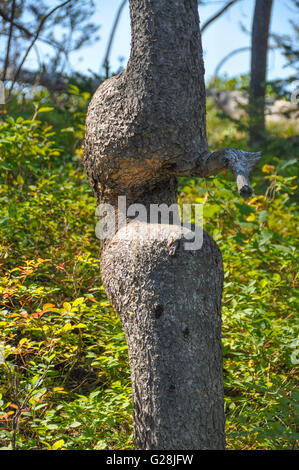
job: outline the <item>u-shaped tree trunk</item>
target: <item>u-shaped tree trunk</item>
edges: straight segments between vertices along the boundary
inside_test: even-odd
[[[225,445],[224,429],[221,339],[221,326],[222,264],[220,252],[215,242],[204,232],[201,249],[190,249],[190,228],[181,228],[178,223],[157,223],[146,217],[137,222],[127,217],[128,226],[122,224],[103,242],[101,260],[101,275],[106,292],[122,321],[128,345],[133,387],[135,440],[137,449],[223,449]],[[229,167],[235,174],[239,191],[244,197],[251,194],[249,172],[259,158],[259,154],[226,148],[213,154],[209,150],[206,137],[204,69],[199,24],[197,0],[130,0],[132,36],[131,54],[126,70],[118,76],[105,81],[97,90],[89,106],[86,124],[85,154],[84,159],[87,172],[99,204],[108,204],[113,211],[105,221],[107,225],[115,216],[124,218],[124,210],[118,207],[118,196],[126,196],[126,208],[140,210],[140,203],[149,213],[154,204],[170,206],[177,203],[177,176],[207,176]]]

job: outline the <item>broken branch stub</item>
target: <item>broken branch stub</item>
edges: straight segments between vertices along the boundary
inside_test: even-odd
[[[213,175],[226,168],[231,170],[236,178],[237,186],[240,195],[245,198],[252,196],[252,190],[249,177],[250,173],[258,163],[261,156],[261,152],[247,152],[242,150],[230,148],[224,148],[210,154],[204,160],[204,166],[205,176]]]

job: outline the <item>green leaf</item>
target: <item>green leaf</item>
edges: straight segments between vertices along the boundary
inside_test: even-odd
[[[56,441],[52,446],[53,451],[54,450],[57,450],[61,448],[65,444],[64,440],[61,439],[61,440]]]
[[[39,108],[37,112],[37,113],[41,113],[50,112],[54,110],[54,108],[52,107],[41,107],[43,108]]]

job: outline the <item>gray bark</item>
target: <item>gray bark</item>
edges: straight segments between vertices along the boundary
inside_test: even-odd
[[[223,403],[220,306],[222,290],[222,265],[219,250],[211,238],[205,233],[202,249],[194,251],[184,251],[186,232],[181,233],[179,225],[144,223],[130,222],[127,232],[123,227],[103,245],[101,259],[102,280],[109,298],[120,315],[126,335],[129,351],[133,387],[135,440],[137,449],[224,449],[224,422]],[[239,192],[245,196],[251,194],[249,172],[259,155],[227,148],[212,154],[209,150],[206,137],[204,69],[199,24],[197,0],[178,0],[174,3],[163,0],[131,0],[132,49],[127,68],[123,73],[104,82],[97,90],[89,106],[87,117],[84,161],[89,178],[99,203],[110,203],[118,212],[117,203],[118,196],[126,195],[128,204],[141,203],[148,208],[152,204],[174,204],[177,200],[177,175],[206,176],[216,173],[223,168],[230,168],[236,176]]]
[[[214,241],[205,233],[202,250],[185,251],[183,246],[184,236],[176,226],[162,225],[156,227],[156,238],[146,236],[147,224],[132,222],[124,238],[122,228],[102,253],[102,279],[106,292],[120,315],[128,342],[133,387],[134,405],[135,444],[137,449],[177,450],[182,449],[223,449],[225,444],[222,375],[221,320],[222,264],[220,251]]]
[[[260,145],[264,138],[265,128],[265,104],[266,82],[267,64],[268,44],[270,23],[273,0],[256,0],[255,7],[252,30],[251,65],[250,101],[249,105],[250,123],[250,146]]]
[[[104,82],[95,93],[89,107],[86,123],[85,162],[87,172],[98,198],[110,201],[116,198],[118,194],[128,194],[132,202],[136,202],[149,184],[153,188],[157,183],[168,180],[171,175],[209,176],[218,172],[220,168],[231,168],[230,148],[225,150],[226,158],[219,158],[216,153],[212,155],[208,147],[206,136],[204,71],[197,5],[196,1],[190,0],[167,3],[163,0],[131,0],[132,47],[128,67],[123,73]],[[256,160],[256,154],[247,153],[245,161],[240,153],[245,172],[252,167]],[[252,190],[245,188],[244,195]],[[250,188],[249,180],[245,184]]]
[[[94,183],[96,192],[103,198],[111,200],[112,194],[126,194],[130,188],[133,200],[144,192],[143,187],[149,183],[153,188],[157,182],[169,179],[169,170],[178,172],[180,168],[191,168],[201,155],[209,152],[206,139],[205,120],[205,99],[204,70],[198,22],[197,2],[190,0],[171,3],[160,0],[131,0],[132,49],[127,69],[119,76],[106,81],[99,87],[90,104],[87,117],[86,162],[87,172]]]

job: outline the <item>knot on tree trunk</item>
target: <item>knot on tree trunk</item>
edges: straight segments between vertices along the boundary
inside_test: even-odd
[[[164,106],[159,102],[159,107],[154,107],[157,91],[153,84],[150,75],[143,83],[143,89],[139,91],[135,75],[130,72],[132,65],[119,76],[107,80],[98,88],[89,106],[86,123],[86,135],[84,151],[84,161],[87,172],[98,201],[116,203],[118,195],[126,195],[131,203],[148,199],[148,194],[154,192],[155,187],[166,184],[174,177],[181,176],[204,177],[215,175],[225,168],[231,170],[235,176],[240,196],[247,197],[252,194],[249,176],[261,157],[261,152],[247,152],[239,149],[225,148],[212,153],[208,149],[205,130],[205,97],[204,85],[200,73],[201,61],[199,61],[196,85],[201,92],[196,100],[192,91],[182,82],[182,90],[194,97],[194,102],[190,103],[184,97],[184,102],[172,101],[166,92],[162,101],[162,91],[158,95]]]

